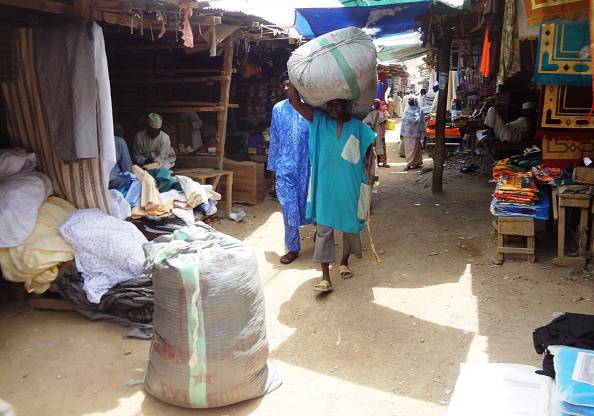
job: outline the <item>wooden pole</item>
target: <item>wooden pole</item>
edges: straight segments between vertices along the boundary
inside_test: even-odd
[[[219,145],[218,152],[218,169],[223,170],[224,155],[226,139],[229,100],[231,80],[234,45],[234,37],[231,37],[225,44],[224,48],[223,63],[223,80],[221,81],[220,102],[224,109],[218,113],[218,133],[217,133]]]
[[[438,64],[439,89],[438,98],[436,120],[436,140],[432,182],[432,193],[436,194],[443,192],[443,171],[445,159],[445,138],[446,116],[450,62],[450,52],[452,32],[448,24],[444,29],[444,35],[441,40],[439,47]]]

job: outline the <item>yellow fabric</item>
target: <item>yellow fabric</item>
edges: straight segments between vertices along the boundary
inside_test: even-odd
[[[71,247],[60,235],[59,228],[65,220],[67,215],[76,209],[73,205],[66,201],[57,197],[51,197],[40,207],[36,225],[32,234],[22,245],[12,248],[0,249],[0,265],[4,278],[13,282],[23,282],[27,291],[40,294],[47,290],[58,275],[58,269],[61,264],[74,259],[74,253]]]
[[[140,207],[132,207],[132,218],[136,219],[145,216],[159,216],[171,211],[173,207],[173,201],[163,202],[160,195],[155,179],[146,171],[135,165],[132,168],[132,172],[141,183],[141,203]]]

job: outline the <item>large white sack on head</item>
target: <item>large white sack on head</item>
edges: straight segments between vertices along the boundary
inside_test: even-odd
[[[337,99],[354,100],[353,107],[353,113],[365,114],[369,112],[376,93],[377,83],[377,53],[371,37],[359,28],[350,27],[328,33],[306,43],[293,52],[288,62],[288,71],[291,82],[298,90],[304,102],[316,107],[323,107],[327,101]]]
[[[219,407],[262,396],[278,387],[281,382],[275,370],[268,362],[268,344],[266,336],[264,299],[256,259],[252,251],[236,239],[219,232],[200,222],[199,225],[175,231],[172,235],[162,236],[145,245],[147,274],[152,277],[154,290],[154,332],[145,384],[146,390],[158,399],[180,406],[198,408]]]

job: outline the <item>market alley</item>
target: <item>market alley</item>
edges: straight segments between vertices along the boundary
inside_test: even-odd
[[[264,290],[271,358],[284,384],[268,396],[226,408],[205,410],[186,410],[170,406],[145,394],[141,382],[146,370],[150,342],[122,338],[127,329],[109,323],[93,322],[74,312],[33,311],[20,304],[2,304],[0,330],[4,337],[0,344],[0,397],[13,404],[21,415],[207,415],[410,415],[435,416],[444,414],[462,362],[501,362],[540,365],[542,358],[535,353],[532,343],[532,330],[549,322],[554,311],[592,312],[592,281],[552,265],[547,247],[537,247],[538,263],[529,265],[522,258],[506,260],[504,266],[491,265],[495,245],[488,206],[493,186],[484,177],[463,175],[454,170],[447,170],[444,196],[432,196],[430,189],[430,174],[403,171],[404,161],[395,154],[395,143],[388,143],[391,169],[381,169],[380,184],[374,197],[372,222],[376,244],[383,263],[372,263],[367,234],[363,233],[364,259],[351,262],[355,278],[345,281],[335,278],[335,291],[326,296],[317,296],[311,288],[320,275],[319,265],[311,264],[313,228],[305,229],[302,256],[290,266],[279,266],[279,257],[283,254],[282,217],[277,204],[269,198],[261,205],[247,208],[248,217],[245,223],[220,222],[216,229],[239,238],[255,251]]]

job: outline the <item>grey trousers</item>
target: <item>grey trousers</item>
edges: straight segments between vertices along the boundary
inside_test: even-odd
[[[316,238],[314,255],[312,262],[319,263],[332,263],[336,262],[336,254],[334,234],[335,229],[317,224],[316,229],[317,236]],[[361,241],[360,234],[351,234],[343,232],[343,240],[342,245],[343,251],[343,255],[354,255],[358,258],[362,257]]]

